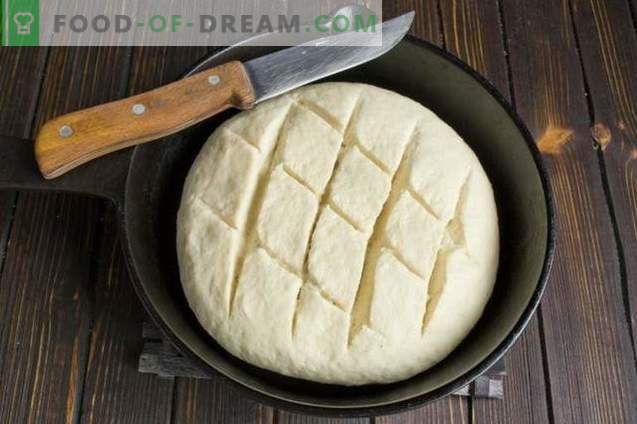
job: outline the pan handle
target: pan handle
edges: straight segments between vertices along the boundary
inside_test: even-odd
[[[123,207],[124,192],[127,174],[132,153],[130,149],[117,152],[100,160],[89,164],[54,180],[45,180],[40,173],[34,156],[34,141],[4,136],[0,136],[0,189],[59,191],[87,194],[105,198],[113,202],[119,207]]]

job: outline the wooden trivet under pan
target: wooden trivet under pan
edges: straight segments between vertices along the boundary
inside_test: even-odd
[[[163,336],[161,332],[151,323],[144,323],[142,334],[144,341],[143,349],[139,359],[138,372],[154,374],[162,378],[187,377],[193,378],[208,379],[210,376],[177,351]],[[463,396],[470,396],[476,398],[486,398],[503,399],[503,378],[506,374],[504,357],[502,358],[486,372],[471,383],[455,392],[454,395]]]

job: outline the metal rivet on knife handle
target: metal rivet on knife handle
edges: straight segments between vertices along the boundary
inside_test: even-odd
[[[217,75],[212,75],[208,77],[208,82],[212,85],[217,85],[221,82],[221,78]]]
[[[58,132],[61,137],[63,138],[67,138],[73,135],[73,130],[70,126],[66,125],[64,125],[60,127]]]
[[[146,111],[146,107],[142,104],[135,104],[132,106],[132,110],[133,114],[138,115],[143,115]]]

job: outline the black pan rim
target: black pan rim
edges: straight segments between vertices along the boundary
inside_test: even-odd
[[[191,351],[162,319],[145,291],[144,286],[136,271],[126,225],[126,202],[120,212],[120,225],[123,247],[126,252],[127,263],[135,291],[154,323],[161,329],[163,333],[181,352],[209,374],[222,377],[231,383],[249,398],[275,408],[300,413],[319,416],[348,417],[362,417],[395,414],[417,408],[425,404],[449,395],[470,383],[487,370],[502,357],[519,337],[528,324],[539,304],[547,285],[555,251],[556,228],[554,202],[548,175],[539,150],[531,133],[508,100],[484,77],[456,56],[429,42],[407,34],[406,41],[427,49],[445,59],[462,70],[479,83],[504,109],[524,138],[540,177],[544,195],[547,219],[547,241],[543,264],[538,283],[528,303],[510,332],[499,345],[476,366],[450,382],[436,389],[413,398],[380,405],[359,407],[331,407],[311,405],[282,399],[255,389],[222,373]],[[135,158],[140,148],[136,147],[133,153],[128,171],[129,175],[135,163]],[[210,59],[209,55],[189,69],[195,69]],[[126,194],[129,189],[127,180]]]

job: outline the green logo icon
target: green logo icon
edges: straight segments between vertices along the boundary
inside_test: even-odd
[[[1,16],[2,14],[1,42],[3,46],[35,46],[39,45],[39,0],[0,0],[2,8]]]

